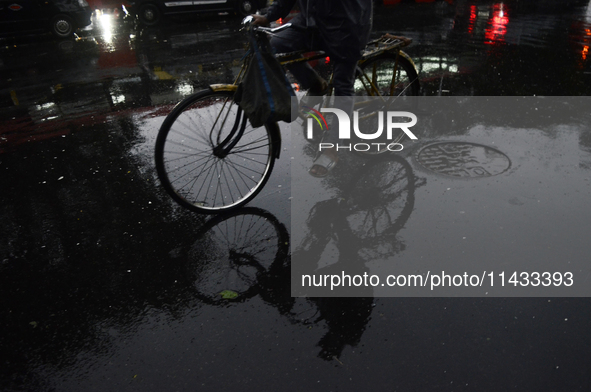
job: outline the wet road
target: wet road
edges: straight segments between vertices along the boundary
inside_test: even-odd
[[[465,298],[295,299],[290,296],[290,166],[289,151],[301,147],[300,134],[285,135],[283,154],[269,183],[248,210],[224,220],[214,220],[179,209],[156,183],[152,154],[156,131],[173,104],[210,83],[232,81],[245,42],[237,27],[239,20],[229,16],[199,16],[148,29],[125,24],[108,14],[94,19],[93,27],[79,33],[80,39],[57,41],[47,36],[4,39],[0,51],[0,282],[2,370],[0,382],[4,390],[56,391],[261,389],[357,390],[380,387],[386,390],[590,390],[591,381],[590,301],[586,298]],[[591,91],[591,7],[588,1],[452,1],[404,2],[375,10],[374,35],[392,30],[415,39],[408,51],[419,69],[424,96],[519,95],[588,96]],[[534,144],[516,137],[500,148],[509,156],[543,162],[559,176],[575,178],[578,206],[589,196],[590,131],[586,127],[553,135],[532,129]],[[447,186],[440,176],[421,170],[412,207],[404,210],[406,229],[399,231],[396,253],[418,257],[422,246],[445,253],[445,241],[429,224],[431,216],[442,222],[447,218],[433,205],[435,192]],[[221,300],[202,290],[217,272],[207,268],[217,248],[223,249],[231,241],[260,250],[267,270],[255,280],[246,280],[239,299]],[[576,219],[576,240],[557,251],[558,256],[581,258],[590,210],[568,210],[567,219]],[[465,141],[493,143],[490,136],[478,129],[466,134],[432,133],[429,142],[465,137]],[[447,202],[478,213],[464,190]],[[551,206],[562,228],[568,230],[558,201]],[[555,154],[537,154],[550,144],[567,147]],[[494,252],[496,244],[485,238],[473,245]],[[509,197],[513,204],[531,208],[526,199]],[[432,242],[418,241],[423,226]],[[532,224],[524,213],[523,231]]]

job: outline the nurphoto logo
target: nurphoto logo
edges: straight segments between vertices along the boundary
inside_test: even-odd
[[[403,111],[379,111],[365,117],[374,117],[372,122],[362,121],[363,132],[360,128],[360,116],[358,111],[353,111],[353,122],[344,110],[335,108],[323,108],[319,111],[309,107],[304,107],[308,115],[306,127],[306,138],[310,140],[314,139],[314,123],[315,121],[323,132],[329,129],[328,122],[322,113],[334,113],[338,124],[338,135],[339,141],[349,141],[352,137],[351,129],[356,140],[365,140],[374,142],[359,142],[346,144],[338,143],[319,143],[319,150],[334,148],[341,150],[368,151],[373,148],[379,151],[384,148],[390,151],[399,151],[403,150],[403,145],[399,143],[401,131],[412,140],[418,139],[414,133],[409,129],[417,124],[417,116],[411,112]],[[382,140],[385,131],[386,140],[382,142],[375,141]],[[369,124],[373,125],[374,129],[367,129]],[[410,121],[400,121],[404,119],[410,119]],[[375,128],[377,119],[377,131]]]

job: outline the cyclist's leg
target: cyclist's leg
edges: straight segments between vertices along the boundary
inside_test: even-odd
[[[336,97],[333,103],[333,107],[341,110],[348,114],[351,119],[354,102],[354,93],[355,71],[357,62],[341,61],[335,61],[333,64],[333,78],[334,96]],[[332,131],[327,133],[325,140],[328,143],[336,144],[338,141],[338,127],[335,126],[329,127]],[[336,125],[338,123],[329,116],[332,123]]]
[[[354,94],[355,72],[357,64],[357,61],[335,61],[333,67],[333,77],[334,95],[337,97],[334,103],[335,108],[340,109],[347,113],[352,120],[352,114],[354,102],[353,98]],[[331,140],[337,140],[338,136],[335,131],[330,136]]]
[[[333,82],[335,99],[334,104],[334,108],[342,110],[352,118],[352,114],[354,102],[354,92],[355,72],[357,61],[340,61],[338,60],[333,62]],[[329,130],[323,138],[323,143],[331,144],[335,147],[325,148],[321,151],[321,154],[315,161],[309,172],[312,176],[321,177],[325,177],[338,161],[338,151],[336,147],[339,141],[339,130],[337,126],[333,126],[338,123],[334,115],[330,115],[327,120],[333,124],[328,127]]]
[[[335,96],[349,97],[354,95],[355,69],[356,69],[357,61],[334,61],[333,68],[333,83],[335,91]],[[345,111],[349,112],[352,110],[352,106]]]
[[[280,32],[271,39],[271,45],[276,53],[288,53],[303,50],[312,50],[315,39],[314,34],[299,29],[291,28]],[[302,89],[320,92],[322,91],[326,83],[310,65],[305,62],[288,65],[288,69],[301,85]]]

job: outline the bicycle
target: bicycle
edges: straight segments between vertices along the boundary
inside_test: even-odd
[[[245,55],[238,75],[233,84],[215,84],[186,98],[175,106],[165,119],[158,133],[155,151],[157,173],[164,188],[175,201],[182,206],[200,213],[213,214],[237,208],[249,202],[261,191],[271,174],[275,159],[279,159],[281,148],[280,130],[277,123],[267,123],[264,127],[253,128],[239,106],[232,99],[249,63],[249,56]],[[358,65],[355,85],[356,95],[386,97],[415,96],[419,94],[418,75],[412,59],[401,49],[411,43],[406,40],[388,35],[369,42]],[[327,57],[323,52],[302,52],[277,55],[280,62],[283,66],[296,62],[307,62]],[[247,25],[246,19],[242,22],[257,34],[270,35],[291,27],[290,23],[274,28],[260,27]],[[329,79],[329,97],[332,93],[332,75]]]

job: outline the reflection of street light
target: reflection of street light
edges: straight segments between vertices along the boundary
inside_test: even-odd
[[[112,15],[108,14],[100,13],[97,17],[100,26],[102,31],[101,37],[105,44],[105,52],[113,52],[115,49],[113,43],[113,26]]]
[[[509,20],[508,16],[506,16],[503,3],[493,5],[493,14],[491,20],[490,25],[485,31],[485,44],[492,44],[504,41],[504,36],[506,33]]]
[[[176,91],[182,95],[183,96],[187,96],[193,93],[194,91],[193,84],[188,81],[179,81],[176,87]]]
[[[476,5],[471,5],[470,8],[470,15],[469,20],[468,33],[471,34],[473,33],[474,26],[477,18],[477,9]]]
[[[587,57],[589,50],[589,45],[583,45],[583,48],[581,52],[581,57],[584,62],[587,58]],[[585,35],[583,38],[584,42],[587,43],[591,37],[591,29],[585,28]]]
[[[573,23],[570,28],[569,39],[573,47],[573,51],[580,57],[577,65],[579,69],[586,69],[586,62],[591,44],[591,28],[589,28],[589,24],[581,20],[578,20]],[[590,5],[587,9],[587,13],[591,12],[591,1]],[[591,16],[587,14],[586,17],[588,18]]]

